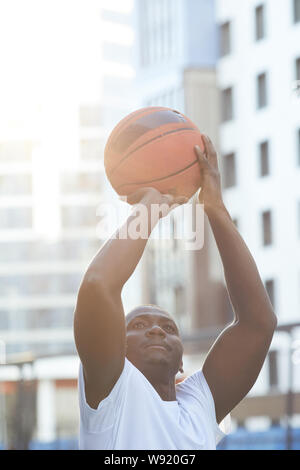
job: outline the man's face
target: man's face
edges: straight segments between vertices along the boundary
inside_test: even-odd
[[[182,366],[182,361],[183,347],[176,324],[170,315],[157,309],[145,307],[145,311],[140,309],[126,317],[127,329],[127,346],[126,357],[142,372],[147,376],[147,372],[151,373],[151,369],[160,366],[164,368],[168,375],[175,375]]]

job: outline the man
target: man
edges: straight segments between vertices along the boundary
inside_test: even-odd
[[[170,314],[155,306],[142,306],[134,310],[125,318],[121,298],[122,288],[135,269],[145,249],[147,238],[113,237],[107,241],[89,265],[79,290],[74,322],[75,340],[81,361],[79,381],[80,409],[80,449],[215,449],[222,435],[218,425],[251,389],[256,380],[268,351],[276,325],[276,318],[253,259],[230,217],[222,199],[219,171],[216,152],[209,138],[205,136],[205,153],[195,146],[201,174],[201,189],[199,199],[203,204],[215,238],[223,264],[227,287],[235,315],[234,319],[218,338],[206,357],[203,368],[176,386],[174,377],[182,368],[183,347],[177,327]],[[159,219],[153,220],[150,209],[153,204],[167,204],[171,211],[173,204],[186,203],[186,198],[160,194],[155,188],[143,188],[127,199],[130,204],[140,203],[147,209],[148,237]],[[125,231],[138,216],[134,210],[117,234]]]

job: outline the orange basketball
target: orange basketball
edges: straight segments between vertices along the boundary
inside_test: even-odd
[[[133,112],[120,121],[111,132],[106,144],[104,154],[104,162],[106,174],[112,186],[119,195],[128,195],[142,187],[154,187],[162,193],[185,196],[189,198],[196,192],[200,185],[200,172],[196,154],[193,146],[198,145],[204,150],[201,134],[196,125],[188,118],[178,111],[163,107],[146,107]]]

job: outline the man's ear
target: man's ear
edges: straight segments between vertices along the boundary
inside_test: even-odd
[[[179,371],[180,373],[184,373],[183,367],[183,363],[182,360],[180,366]]]

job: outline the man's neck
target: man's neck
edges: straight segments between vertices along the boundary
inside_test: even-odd
[[[175,381],[174,376],[167,378],[165,374],[155,374],[155,375],[147,373],[148,374],[144,373],[147,379],[151,384],[163,401],[176,401],[176,396]]]
[[[155,389],[163,401],[176,401],[176,396],[175,385],[173,384],[169,384],[169,386],[167,386],[164,384],[152,384]]]

